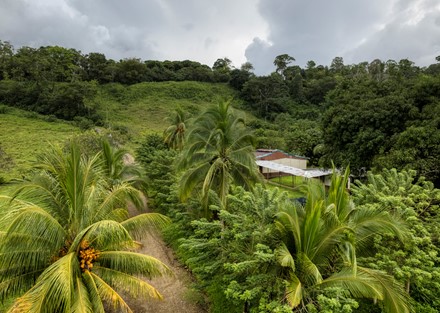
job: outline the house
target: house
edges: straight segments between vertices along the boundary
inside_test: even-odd
[[[290,154],[278,149],[257,149],[255,153],[257,160],[266,161],[272,161],[279,164],[290,166],[302,169],[307,169],[307,162],[308,158],[307,157]]]
[[[260,171],[266,179],[284,176],[297,176],[307,178],[313,178],[321,180],[327,187],[330,182],[330,177],[333,171],[325,169],[307,169],[307,162],[308,158],[287,153],[277,149],[257,149],[255,153],[256,158],[256,162],[259,167]]]
[[[308,158],[287,153],[281,150],[275,149],[257,149],[255,153],[256,159],[258,165],[258,161],[269,161],[277,164],[281,166],[285,166],[294,168],[299,169],[307,169],[307,162]],[[267,178],[289,175],[289,174],[282,172],[277,169],[259,165],[260,172]]]

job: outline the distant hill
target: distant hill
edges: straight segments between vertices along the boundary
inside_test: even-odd
[[[183,81],[185,82],[148,82],[127,86],[115,83],[107,84],[98,86],[97,96],[93,99],[88,99],[89,105],[94,107],[103,118],[104,127],[92,127],[92,129],[107,128],[116,133],[126,140],[125,145],[130,149],[134,149],[145,133],[156,132],[161,133],[167,126],[164,120],[178,105],[190,112],[196,113],[221,99],[235,97],[235,91],[226,84]],[[76,122],[69,122],[31,112],[10,107],[6,104],[0,104],[0,125],[2,130],[0,134],[0,176],[8,180],[21,177],[32,168],[32,162],[37,154],[42,152],[49,143],[62,143],[70,137],[83,131]],[[248,114],[240,111],[244,117]],[[252,115],[247,115],[253,119]]]
[[[99,114],[103,117],[104,123],[109,125],[110,128],[126,128],[130,135],[137,136],[142,133],[154,131],[158,132],[162,132],[166,127],[164,120],[178,105],[186,110],[193,113],[202,110],[211,104],[216,102],[220,99],[235,97],[235,91],[226,84],[220,83],[207,83],[188,81],[184,82],[146,82],[128,86],[124,86],[120,84],[108,84],[100,86],[100,91],[96,99]]]

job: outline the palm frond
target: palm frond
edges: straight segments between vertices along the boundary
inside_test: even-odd
[[[25,312],[55,312],[66,313],[70,312],[71,304],[71,296],[74,292],[73,278],[79,276],[79,263],[74,253],[70,253],[49,266],[39,277],[34,286],[22,296],[16,300],[9,312],[23,312],[21,308],[26,308]]]
[[[102,220],[95,223],[86,228],[78,234],[69,249],[69,252],[78,251],[82,242],[86,241],[97,250],[104,251],[114,249],[125,249],[133,246],[133,240],[128,232],[120,223],[109,220]]]
[[[303,298],[303,287],[300,281],[296,275],[292,273],[290,276],[290,278],[287,283],[286,292],[286,299],[291,307],[294,308],[298,306]]]
[[[409,301],[409,297],[402,286],[395,281],[394,278],[382,272],[363,267],[358,267],[358,273],[364,274],[374,280],[382,287],[383,299],[382,303],[386,313],[408,313],[412,311],[411,305]]]
[[[92,307],[94,313],[104,313],[105,311],[104,306],[94,279],[93,278],[90,271],[86,271],[82,273],[82,276],[84,284],[87,288],[89,295],[90,303]]]
[[[142,202],[141,198],[142,196],[140,191],[126,183],[122,183],[115,186],[109,191],[104,194],[99,204],[97,204],[95,208],[90,208],[93,213],[88,220],[84,220],[83,224],[83,228],[86,227],[95,222],[104,219],[108,219],[108,217],[112,212],[116,208],[120,208],[121,205],[126,205],[127,198],[130,199],[135,206],[140,207]]]
[[[337,286],[342,287],[349,291],[353,297],[358,298],[362,298],[362,297],[380,300],[384,308],[387,313],[408,313],[411,311],[411,307],[408,301],[408,297],[403,288],[396,283],[392,277],[382,272],[362,267],[357,267],[356,276],[351,269],[344,269],[338,273],[333,275],[326,279],[320,285],[324,287]]]
[[[156,230],[160,230],[172,222],[170,219],[164,215],[157,213],[144,213],[131,218],[120,223],[136,240],[141,238],[150,232]]]
[[[14,297],[21,295],[32,287],[39,275],[43,272],[44,268],[33,271],[29,271],[23,274],[21,269],[19,269],[21,274],[15,273],[13,275],[9,275],[6,273],[1,273],[2,278],[0,282],[0,301],[2,301],[9,297],[9,298]],[[17,272],[14,269],[13,272]]]
[[[148,299],[148,298],[159,299],[163,299],[162,295],[158,291],[158,290],[148,283],[136,277],[113,269],[97,266],[93,268],[95,273],[101,277],[105,281],[116,290],[126,292],[134,298],[142,297]]]
[[[153,257],[147,255],[126,251],[105,251],[100,254],[98,261],[100,266],[116,270],[131,275],[142,275],[148,278],[171,274],[171,270],[164,263]]]
[[[46,242],[52,247],[58,247],[62,245],[67,235],[64,228],[54,217],[41,207],[30,204],[28,204],[11,213],[11,217],[9,221],[5,239],[0,245],[10,242],[17,242],[13,239],[19,238],[14,234],[27,234],[36,238],[45,238]],[[21,240],[26,239],[23,236]]]
[[[117,312],[126,313],[133,313],[131,309],[120,295],[103,280],[98,276],[90,271],[90,274],[94,281],[100,298],[106,302],[112,305],[112,306]]]
[[[75,286],[75,291],[72,295],[73,299],[72,298],[72,303],[71,312],[74,313],[94,313],[93,308],[91,302],[89,298],[89,293],[81,278],[79,277],[74,277],[76,278],[74,282]]]
[[[284,243],[280,243],[282,244],[275,250],[275,255],[277,260],[280,265],[284,267],[289,267],[294,273],[295,269],[295,263],[294,259]]]

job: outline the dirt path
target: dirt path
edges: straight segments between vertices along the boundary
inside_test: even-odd
[[[151,299],[147,301],[135,300],[128,301],[134,313],[172,313],[176,312],[187,313],[206,313],[206,311],[199,306],[189,300],[188,295],[188,287],[191,283],[191,276],[185,268],[180,263],[176,258],[172,249],[165,244],[159,233],[154,232],[142,241],[143,247],[139,252],[155,257],[167,265],[174,275],[155,278],[147,281],[153,286],[162,294],[164,300],[157,300]],[[135,209],[129,205],[130,216],[134,214]]]
[[[141,252],[157,258],[167,265],[173,271],[174,275],[169,277],[161,277],[148,281],[161,293],[164,298],[163,300],[152,300],[144,304],[137,303],[135,313],[167,313],[171,312],[194,313],[205,313],[205,311],[201,308],[187,299],[188,288],[187,287],[191,282],[191,278],[189,274],[176,259],[172,250],[166,246],[159,234],[152,234],[142,242],[144,246]]]
[[[163,295],[163,300],[149,300],[148,302],[137,300],[128,301],[134,313],[172,313],[176,312],[187,313],[206,313],[206,311],[199,306],[188,300],[188,287],[191,282],[191,276],[187,271],[177,260],[172,249],[165,244],[159,233],[154,232],[142,241],[143,247],[139,252],[152,256],[158,259],[168,266],[174,274],[171,276],[160,277],[147,281],[158,290]],[[124,157],[124,164],[130,164],[134,163],[134,157],[127,153]],[[133,205],[129,203],[128,208],[129,214],[132,216],[138,213]],[[144,197],[144,205],[147,209],[147,199]]]

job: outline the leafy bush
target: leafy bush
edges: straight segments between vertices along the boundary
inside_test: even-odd
[[[46,115],[53,115],[61,119],[72,120],[77,116],[86,117],[96,122],[102,118],[97,114],[95,109],[86,105],[86,99],[92,99],[96,93],[96,86],[92,83],[81,82],[65,83],[40,84],[34,82],[0,81],[0,101],[12,106]]]
[[[5,105],[1,104],[0,105],[0,114],[5,114],[9,111],[9,107]]]

